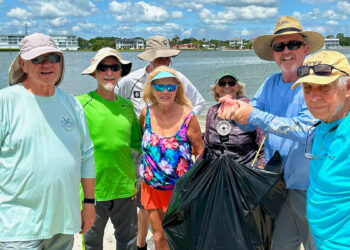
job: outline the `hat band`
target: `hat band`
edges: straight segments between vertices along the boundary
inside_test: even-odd
[[[279,34],[291,31],[302,32],[302,30],[295,28],[283,28],[285,29],[281,29],[275,32],[274,34]]]

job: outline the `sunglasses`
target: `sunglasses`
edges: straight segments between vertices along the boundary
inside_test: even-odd
[[[59,62],[60,62],[61,56],[58,54],[51,54],[47,55],[41,55],[30,60],[34,64],[42,64],[44,61],[46,57],[50,63],[55,64]]]
[[[110,67],[111,71],[115,71],[114,72],[118,71],[122,69],[122,66],[119,64],[113,64],[109,65],[100,63],[97,67],[97,70],[104,72],[106,72]]]
[[[323,76],[327,76],[331,74],[333,69],[335,69],[343,73],[348,76],[350,75],[346,72],[335,67],[331,65],[325,64],[317,64],[319,65],[309,66],[301,66],[297,69],[297,73],[298,77],[302,77],[306,76],[310,74],[310,69],[312,69],[315,75]]]
[[[172,92],[176,90],[178,86],[176,85],[167,85],[159,84],[156,84],[152,85],[156,91],[158,91],[163,92],[165,88],[168,92]]]
[[[302,44],[303,45],[306,45],[303,42],[299,41],[290,41],[287,43],[279,43],[272,45],[272,48],[274,52],[280,52],[284,51],[285,47],[286,47],[290,50],[296,50],[300,48]]]
[[[218,86],[223,87],[225,87],[227,84],[231,87],[235,86],[237,82],[235,81],[226,81],[228,82],[224,81],[219,81],[218,84]]]

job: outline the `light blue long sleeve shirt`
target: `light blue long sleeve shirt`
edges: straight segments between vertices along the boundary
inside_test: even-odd
[[[93,146],[90,139],[83,109],[76,99],[59,88],[55,88],[55,95],[48,97],[36,96],[27,91],[20,83],[0,90],[0,241],[25,241],[51,238],[54,234],[74,234],[81,230],[80,214],[79,185],[81,178],[95,178],[93,154]]]
[[[333,249],[342,250],[346,250],[350,249],[350,135],[350,112],[345,118],[329,123],[322,122],[316,129],[316,133],[313,142],[312,153],[314,157],[311,161],[310,168],[310,184],[307,193],[307,216],[312,234],[318,250],[329,250]],[[335,126],[338,126],[335,130]]]
[[[254,108],[246,125],[241,125],[242,129],[249,130],[259,127],[263,130],[269,132],[265,144],[265,150],[266,162],[270,159],[277,149],[280,153],[284,162],[284,177],[287,188],[293,189],[306,190],[309,183],[309,161],[304,156],[304,151],[307,133],[308,128],[312,126],[316,121],[309,112],[305,103],[303,92],[301,85],[292,90],[291,87],[295,82],[284,83],[281,73],[276,73],[268,77],[252,99],[250,103]]]

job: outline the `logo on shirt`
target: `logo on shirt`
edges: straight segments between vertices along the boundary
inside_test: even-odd
[[[133,91],[134,98],[141,98],[141,92],[139,91]]]
[[[74,123],[73,122],[70,118],[66,118],[62,117],[61,124],[64,129],[69,132],[71,132],[72,131],[74,127]]]

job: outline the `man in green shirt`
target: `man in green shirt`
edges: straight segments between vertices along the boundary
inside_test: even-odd
[[[117,243],[117,249],[136,249],[137,222],[137,207],[135,195],[137,191],[135,168],[131,153],[131,149],[141,152],[141,139],[142,135],[141,128],[136,115],[131,101],[114,94],[114,89],[117,84],[119,79],[129,73],[131,69],[132,63],[128,61],[123,61],[117,50],[110,48],[103,48],[95,55],[91,61],[91,65],[81,73],[93,76],[96,80],[98,84],[97,89],[77,97],[84,109],[87,120],[89,131],[94,148],[96,179],[95,196],[97,201],[95,209],[96,211],[96,221],[92,227],[84,236],[85,249],[103,249],[103,237],[106,224],[109,218],[110,218],[114,226]]]

